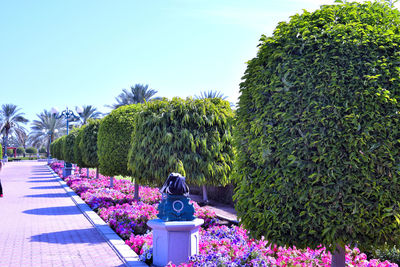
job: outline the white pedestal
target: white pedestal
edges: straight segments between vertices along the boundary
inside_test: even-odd
[[[174,264],[178,264],[186,262],[190,256],[199,253],[199,228],[204,223],[204,219],[196,219],[192,221],[175,221],[165,222],[160,219],[157,219],[148,221],[147,225],[153,229],[153,265],[158,266],[166,266],[170,261]]]

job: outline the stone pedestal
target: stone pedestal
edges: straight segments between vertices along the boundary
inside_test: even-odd
[[[199,253],[199,228],[204,223],[204,219],[195,219],[191,221],[172,221],[166,222],[160,219],[154,219],[156,220],[151,220],[146,224],[153,229],[153,265],[158,266],[165,266],[170,262],[177,264],[187,262],[188,258],[193,255]]]

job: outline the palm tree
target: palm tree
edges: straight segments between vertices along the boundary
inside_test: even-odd
[[[93,119],[97,119],[101,117],[102,115],[102,113],[97,111],[97,110],[98,109],[91,105],[86,105],[88,106],[83,106],[82,111],[82,112],[77,113],[79,114],[79,118],[78,120],[80,121],[81,125],[85,125],[86,124],[88,119],[92,118]],[[75,109],[78,110],[78,108]]]
[[[54,140],[60,136],[66,134],[66,124],[63,118],[58,118],[49,111],[45,110],[41,113],[37,114],[38,120],[33,120],[31,128],[32,130],[29,138],[33,146],[38,147],[47,146],[47,156],[51,155],[50,154],[50,144],[52,140]]]
[[[14,131],[16,132],[20,130],[22,126],[21,127],[20,123],[27,123],[28,121],[24,116],[23,118],[24,113],[19,113],[20,109],[18,109],[16,105],[12,104],[4,104],[1,106],[0,113],[0,131],[3,135],[3,140],[4,140],[3,144],[5,148],[3,151],[4,152],[4,156],[7,157],[7,150],[9,134],[13,132]]]
[[[21,127],[21,131],[16,131],[15,134],[18,146],[23,147],[25,149],[26,149],[27,143],[29,139],[28,137],[29,137],[25,129]],[[24,155],[25,157],[25,152]]]
[[[131,86],[129,92],[127,89],[123,89],[123,91],[119,96],[115,98],[117,102],[117,103],[110,106],[108,106],[114,109],[115,109],[121,106],[132,104],[144,103],[146,101],[155,100],[161,98],[152,98],[157,92],[156,90],[150,89],[149,90],[148,85],[139,84],[135,84],[135,86]]]
[[[214,98],[220,98],[224,100],[227,99],[227,96],[225,96],[219,91],[215,91],[211,90],[209,91],[202,91],[200,95],[200,96],[195,95],[196,100],[197,99]]]

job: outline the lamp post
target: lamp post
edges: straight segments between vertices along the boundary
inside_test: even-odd
[[[67,136],[69,133],[69,120],[72,118],[79,119],[79,116],[75,115],[73,111],[68,109],[68,107],[66,107],[66,110],[62,111],[59,115],[57,109],[53,107],[51,110],[51,113],[58,119],[64,117],[65,117],[66,121],[66,130]],[[70,176],[72,171],[72,164],[64,161],[64,165],[63,174],[64,177]],[[78,114],[83,112],[82,108],[79,107],[75,109]]]

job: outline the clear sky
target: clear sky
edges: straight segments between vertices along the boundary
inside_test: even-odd
[[[305,9],[311,11],[323,4],[333,4],[334,0],[167,0],[0,0],[0,104],[12,103],[18,105],[30,120],[36,119],[36,115],[45,109],[49,110],[54,106],[61,110],[67,106],[71,108],[84,105],[93,105],[103,112],[110,111],[104,106],[116,103],[115,98],[125,89],[137,83],[147,84],[158,92],[157,96],[172,98],[199,95],[201,91],[216,90],[227,96],[229,101],[236,103],[239,95],[239,84],[246,67],[246,62],[255,56],[261,34],[271,35],[278,22],[287,21],[290,16]]]

